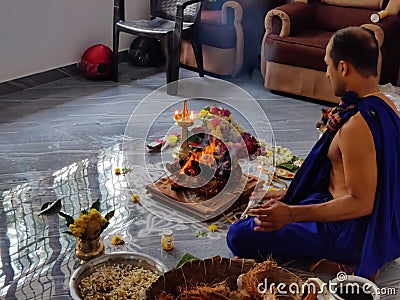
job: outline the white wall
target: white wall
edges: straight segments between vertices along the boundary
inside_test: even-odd
[[[102,43],[112,48],[112,34],[113,0],[0,0],[0,82],[14,79],[78,62],[83,52],[92,45]],[[149,14],[148,0],[127,0],[127,17],[132,18],[146,18]],[[129,48],[132,36],[121,36],[120,50]]]

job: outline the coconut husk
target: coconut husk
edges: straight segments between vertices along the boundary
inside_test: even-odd
[[[248,272],[241,276],[241,284],[244,290],[254,299],[260,299],[259,284],[263,282],[262,290],[266,292],[263,295],[263,299],[276,299],[299,300],[303,299],[302,298],[301,290],[299,294],[292,294],[288,289],[290,284],[297,284],[298,287],[301,287],[303,282],[300,277],[284,268],[280,267],[273,260],[267,260],[256,265]],[[285,284],[287,293],[287,295],[277,294],[276,298],[274,298],[275,293],[274,289],[281,283]]]
[[[234,260],[218,257],[214,257],[209,259],[192,261],[185,264],[180,268],[173,269],[167,272],[151,285],[146,294],[148,299],[166,300],[185,299],[198,300],[202,299],[219,300],[252,300],[256,299],[263,300],[279,300],[283,299],[292,300],[303,299],[301,294],[294,295],[290,292],[286,295],[277,294],[275,288],[270,288],[272,282],[276,286],[280,283],[285,283],[287,288],[290,284],[297,284],[300,288],[303,282],[298,276],[284,268],[280,267],[274,262],[270,260],[258,264],[251,260]],[[258,287],[260,283],[267,284],[266,288],[263,286],[264,293],[260,293]]]
[[[147,299],[177,299],[175,298],[167,298],[168,293],[177,298],[179,291],[177,289],[189,291],[194,291],[204,297],[202,298],[194,298],[194,295],[186,299],[225,299],[221,293],[221,283],[224,290],[229,289],[229,291],[237,289],[237,276],[248,271],[256,264],[254,260],[241,259],[239,260],[233,260],[226,258],[214,257],[209,259],[191,261],[178,268],[173,269],[160,276],[158,280],[151,285],[146,294]],[[179,299],[185,299],[180,296]]]

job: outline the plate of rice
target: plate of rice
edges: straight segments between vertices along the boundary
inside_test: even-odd
[[[113,252],[115,253],[105,254],[99,257],[95,258],[80,266],[73,274],[70,280],[70,292],[72,299],[78,300],[97,299],[141,299],[150,285],[158,279],[158,277],[168,271],[167,266],[157,259],[144,254],[129,252]]]

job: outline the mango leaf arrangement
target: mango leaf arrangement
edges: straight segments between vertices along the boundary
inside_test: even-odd
[[[106,229],[109,224],[109,220],[114,216],[114,210],[110,211],[103,217],[100,212],[100,201],[98,198],[88,210],[83,210],[80,212],[80,216],[74,219],[73,217],[61,211],[60,210],[59,214],[66,219],[67,224],[66,224],[70,231],[65,231],[65,233],[69,234],[81,239],[91,239],[99,237],[102,232]]]

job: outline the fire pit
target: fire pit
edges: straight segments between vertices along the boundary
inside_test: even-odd
[[[215,216],[224,212],[228,209],[245,202],[257,183],[258,178],[244,173],[236,159],[232,159],[227,150],[221,155],[215,152],[215,145],[210,145],[202,149],[197,149],[190,154],[189,158],[182,160],[178,160],[172,163],[167,163],[166,167],[170,175],[162,178],[147,187],[148,191],[156,197],[164,202],[206,219],[208,215]]]
[[[165,165],[169,175],[158,180],[154,183],[147,186],[148,192],[165,203],[170,204],[185,211],[205,219],[219,215],[235,204],[241,203],[240,199],[246,200],[257,184],[258,178],[244,173],[238,162],[238,156],[237,149],[227,145],[218,133],[213,134],[206,129],[206,123],[191,130],[192,136],[188,135],[188,128],[194,124],[194,113],[189,111],[185,100],[182,112],[175,111],[174,118],[176,124],[182,128],[181,143],[177,150],[176,160]],[[189,144],[189,139],[194,138],[202,142]],[[217,122],[221,126],[224,120]],[[232,132],[237,133],[235,128]]]
[[[193,151],[187,159],[178,160],[172,164],[167,164],[167,169],[171,174],[168,178],[171,185],[171,190],[178,192],[180,191],[191,190],[204,201],[212,197],[221,192],[229,181],[236,182],[240,180],[242,176],[242,171],[236,159],[232,159],[227,150],[221,156],[216,150],[215,142],[211,142],[210,144],[202,148],[198,148]]]

